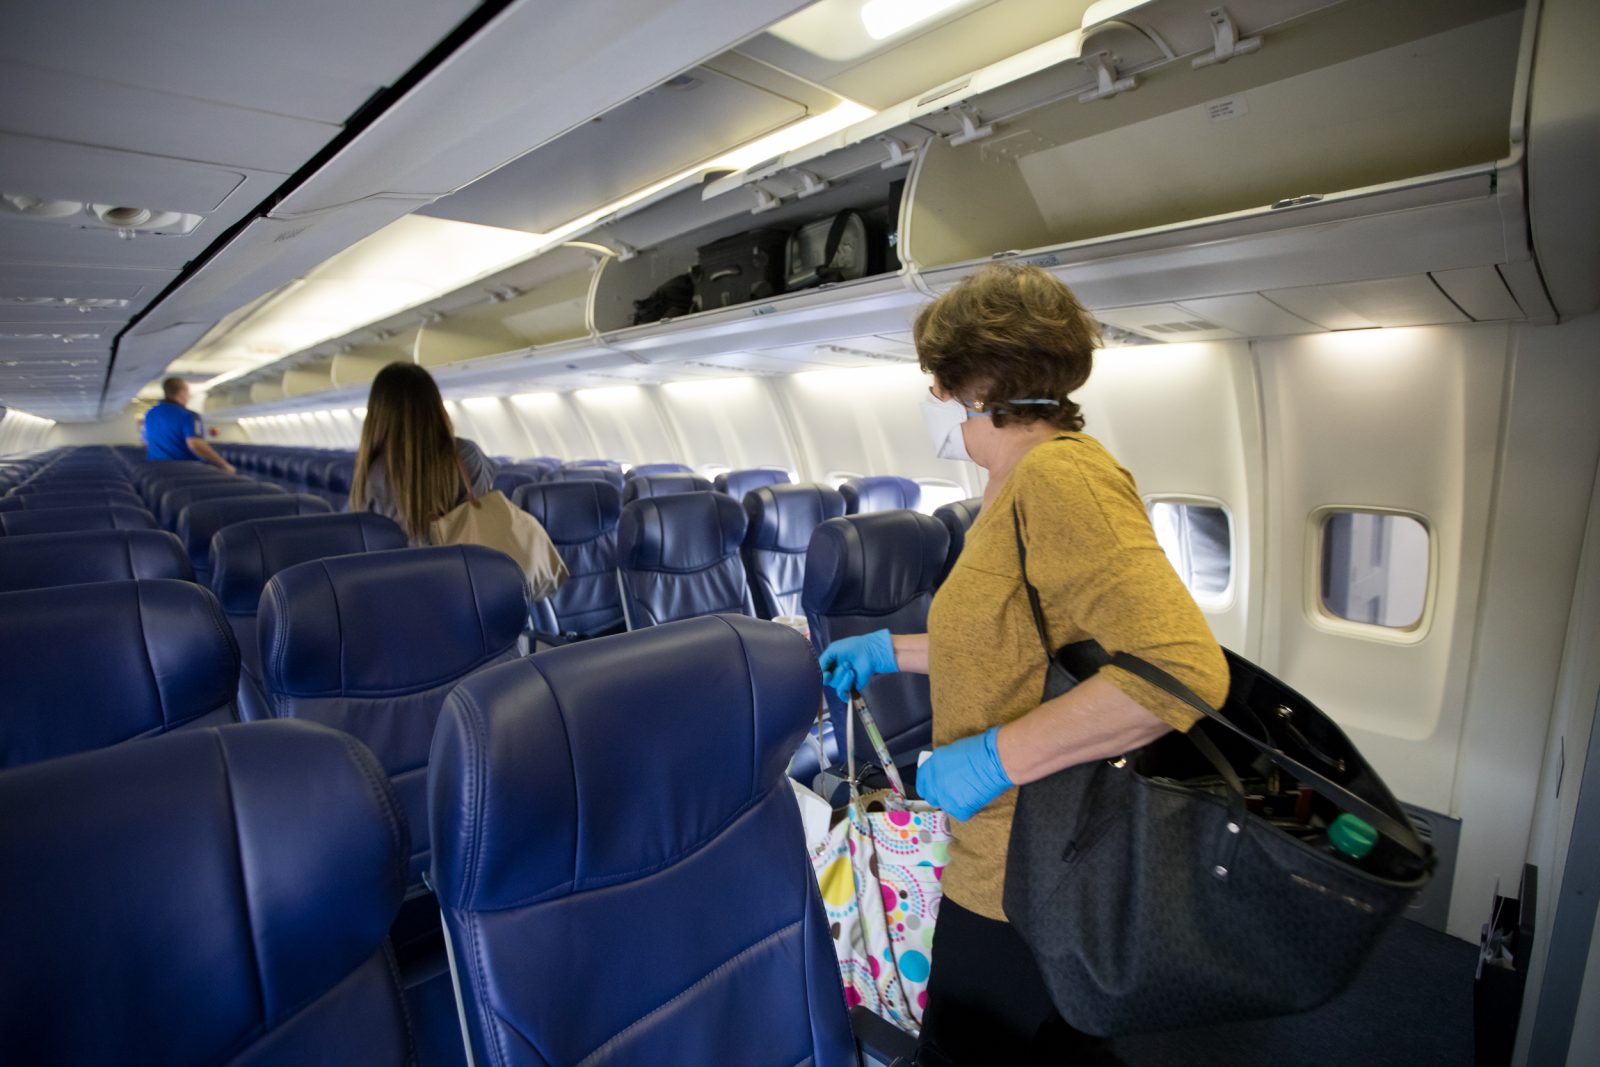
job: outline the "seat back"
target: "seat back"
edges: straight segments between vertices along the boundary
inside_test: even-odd
[[[243,719],[258,719],[267,716],[257,635],[257,614],[262,592],[273,574],[297,564],[327,557],[404,548],[409,544],[400,526],[385,517],[371,513],[349,513],[337,515],[310,515],[248,520],[226,526],[213,537],[211,547],[211,588],[218,598],[241,650],[240,712]]]
[[[332,511],[327,501],[318,496],[306,494],[269,493],[260,495],[210,497],[191,502],[178,513],[176,524],[178,536],[188,554],[198,581],[209,586],[212,540],[219,530],[234,523],[263,518],[325,514]]]
[[[625,475],[629,479],[676,473],[692,474],[694,469],[685,464],[673,462],[658,462],[637,465],[629,470]]]
[[[11,536],[64,533],[88,530],[131,530],[158,529],[155,519],[148,511],[134,507],[111,505],[0,512],[0,536]]]
[[[0,511],[33,510],[47,508],[102,506],[122,506],[143,508],[142,499],[129,489],[77,490],[42,492],[0,498]]]
[[[942,506],[933,511],[933,516],[945,526],[950,538],[947,560],[939,578],[941,583],[955,564],[964,546],[966,532],[981,512],[982,496],[956,501]]]
[[[71,533],[0,538],[0,593],[96,582],[161,579],[194,581],[194,573],[186,554],[172,533],[155,530],[100,530]]]
[[[517,1067],[561,1063],[794,1065],[837,1067],[856,1062],[828,925],[785,767],[816,713],[819,681],[811,651],[796,633],[755,619],[701,618],[553,650],[484,672],[464,682],[448,700],[432,746],[428,812],[436,848],[432,871],[452,951],[462,1013],[476,1061]]]
[[[620,491],[624,482],[622,473],[618,470],[607,467],[586,466],[588,467],[561,467],[544,474],[544,481],[558,482],[573,481],[599,481],[611,485]]]
[[[943,525],[932,517],[906,510],[831,519],[818,526],[809,545],[802,601],[814,646],[820,651],[837,639],[887,628],[893,633],[926,633],[928,611],[947,557],[949,537]],[[931,707],[927,675],[904,672],[875,677],[864,692],[892,756],[898,761],[931,743]],[[845,709],[830,692],[827,696],[836,738],[845,739]],[[869,742],[857,723],[857,752],[871,752]]]
[[[756,488],[742,499],[749,524],[741,551],[757,613],[764,618],[801,614],[800,601],[806,566],[806,554],[813,531],[824,521],[842,516],[844,505],[839,492],[823,484],[775,484]]]
[[[838,487],[845,502],[847,515],[864,514],[888,510],[907,509],[914,510],[920,502],[921,487],[911,479],[895,476],[873,476],[847,480]]]
[[[714,490],[726,493],[741,502],[747,494],[764,485],[785,484],[791,482],[787,470],[769,467],[727,471],[716,476],[713,482]]]
[[[687,492],[710,492],[713,484],[708,479],[689,473],[666,473],[653,475],[640,475],[631,477],[623,483],[622,500],[624,505],[636,500]]]
[[[0,820],[0,868],[9,872],[0,933],[7,961],[0,969],[0,1062],[11,1064],[163,1064],[172,1067],[269,1067],[333,1062],[401,1067],[415,1055],[385,935],[402,900],[406,828],[370,754],[347,737],[306,723],[278,723],[189,731],[141,744],[76,755],[0,774],[0,810],[27,815]]]
[[[515,658],[528,611],[523,571],[503,553],[474,544],[331,557],[291,567],[272,576],[261,598],[259,637],[267,708],[272,717],[310,719],[345,731],[368,743],[389,777],[413,830],[409,880],[416,884],[426,868],[428,847],[424,807],[425,775],[430,742],[443,699],[462,678],[485,666]]]
[[[621,511],[620,493],[607,483],[592,481],[538,483],[521,487],[513,495],[513,502],[534,517],[545,529],[570,573],[566,582],[546,601],[554,616],[557,632],[588,636],[609,632],[624,626],[624,620],[616,577],[616,534]]]
[[[286,491],[276,485],[247,479],[239,479],[213,484],[185,485],[165,490],[161,495],[156,514],[158,520],[164,528],[176,530],[178,516],[184,508],[195,502],[226,497],[280,495]]]
[[[503,493],[509,498],[517,488],[525,485],[537,483],[541,480],[543,472],[502,467],[493,478],[492,488]]]
[[[238,652],[213,595],[191,582],[172,580],[104,582],[0,593],[0,767],[11,767],[194,725],[211,725],[236,719],[234,699],[238,680]]]
[[[618,580],[628,629],[637,629],[695,616],[726,612],[754,615],[754,610],[739,553],[746,526],[744,511],[733,499],[717,493],[688,493],[638,500],[622,507],[617,544]]]

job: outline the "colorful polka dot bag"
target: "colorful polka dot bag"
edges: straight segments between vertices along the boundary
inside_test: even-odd
[[[948,858],[949,837],[945,814],[920,801],[907,801],[896,774],[889,775],[896,788],[857,796],[852,772],[852,798],[824,844],[812,854],[842,976],[847,1004],[860,1004],[912,1034],[919,1032],[927,995],[935,927],[941,895],[940,880]],[[875,725],[866,729],[870,738],[877,733]],[[862,706],[864,726],[871,721]],[[879,757],[889,764],[886,752]]]

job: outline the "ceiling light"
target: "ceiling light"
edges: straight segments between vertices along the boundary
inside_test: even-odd
[[[533,392],[514,395],[510,398],[513,404],[530,406],[548,404],[559,400],[559,394],[552,392]]]
[[[0,304],[8,304],[35,307],[67,307],[85,311],[93,309],[121,309],[129,307],[131,303],[129,299],[115,298],[62,297],[17,296],[0,296]]]
[[[14,332],[6,331],[0,333],[0,340],[9,341],[53,341],[65,343],[79,343],[100,340],[102,335],[98,333],[25,332]]]
[[[0,193],[0,211],[28,217],[48,219],[58,219],[73,216],[83,209],[82,202],[70,200],[48,199],[22,194]]]
[[[885,40],[969,1],[967,0],[868,0],[861,8],[860,19],[869,36],[878,41]]]
[[[478,410],[486,410],[496,408],[499,403],[499,398],[492,396],[467,398],[460,402],[469,409]]]

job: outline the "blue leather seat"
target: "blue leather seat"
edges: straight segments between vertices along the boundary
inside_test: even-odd
[[[170,532],[154,530],[101,530],[70,533],[0,538],[0,593],[97,582],[160,579],[194,581],[194,572],[181,545]]]
[[[276,485],[245,479],[240,479],[209,485],[187,485],[166,490],[161,496],[156,513],[157,518],[164,528],[176,530],[178,516],[184,508],[197,501],[239,496],[281,495],[285,491]]]
[[[939,579],[941,583],[955,564],[964,546],[966,532],[981,512],[982,496],[951,502],[934,510],[933,516],[945,526],[950,538],[947,560]]]
[[[618,470],[608,467],[560,467],[545,474],[543,480],[551,482],[580,481],[599,481],[611,485],[620,491],[624,482],[623,474]]]
[[[0,536],[12,536],[74,532],[88,530],[124,530],[159,529],[155,519],[149,512],[139,508],[113,505],[0,512]]]
[[[742,498],[749,525],[741,551],[758,616],[770,619],[782,615],[798,615],[806,565],[806,554],[813,531],[821,522],[844,515],[844,503],[838,491],[822,484],[782,484],[759,487]]]
[[[0,767],[9,767],[166,732],[183,726],[234,721],[239,655],[213,595],[186,580],[104,582],[0,593]]]
[[[259,638],[268,711],[274,718],[303,718],[341,729],[368,743],[390,779],[414,832],[408,879],[419,884],[428,859],[425,807],[426,770],[431,739],[443,700],[461,679],[481,668],[515,658],[528,611],[523,571],[506,555],[478,545],[457,545],[333,557],[293,566],[272,576],[261,598]]]
[[[787,470],[771,467],[727,471],[716,476],[713,481],[714,490],[731,495],[736,500],[742,501],[747,494],[764,485],[785,484],[791,483]]]
[[[621,473],[623,467],[619,461],[601,458],[584,458],[575,460],[562,462],[559,466],[564,469],[595,468],[613,469]]]
[[[81,491],[58,491],[16,495],[0,498],[0,511],[14,511],[69,507],[111,506],[144,507],[141,498],[130,490],[85,490]]]
[[[300,1067],[309,1063],[401,1067],[416,1061],[386,935],[402,897],[407,829],[370,753],[344,735],[303,723],[273,723],[189,731],[149,742],[72,756],[0,774],[0,810],[23,816],[0,819],[0,869],[6,870],[5,907],[0,909],[0,1062],[11,1064],[160,1064],[170,1067]]]
[[[331,511],[330,505],[321,497],[309,494],[271,493],[260,495],[210,497],[194,501],[177,514],[176,531],[189,556],[197,581],[209,585],[211,569],[211,543],[218,531],[231,524],[262,518],[326,514]]]
[[[675,473],[692,474],[693,468],[685,464],[674,462],[658,462],[637,465],[629,470],[625,475],[629,479]]]
[[[613,487],[600,481],[546,482],[517,489],[512,501],[533,516],[545,529],[569,571],[569,577],[560,589],[545,601],[554,616],[550,632],[576,636],[591,636],[618,630],[625,624],[616,579],[616,533],[621,511],[620,493]]]
[[[712,491],[711,480],[689,473],[665,473],[653,475],[641,475],[625,480],[622,492],[623,505],[639,499],[644,499],[679,493]]]
[[[405,548],[408,542],[401,528],[390,519],[371,513],[351,513],[336,515],[314,515],[248,520],[221,528],[211,542],[211,588],[219,600],[240,648],[241,668],[239,703],[242,718],[254,720],[267,716],[257,629],[257,615],[261,595],[271,577],[287,567],[326,557]]]
[[[895,476],[873,476],[847,480],[838,487],[845,502],[847,515],[875,513],[881,511],[900,509],[914,510],[920,502],[921,487],[911,479]]]
[[[892,633],[926,633],[927,613],[948,555],[949,536],[941,522],[911,510],[828,519],[815,530],[809,547],[802,601],[813,643],[819,651],[835,640],[887,627]],[[927,675],[904,672],[874,677],[864,694],[896,763],[931,744],[931,707]],[[829,691],[827,697],[834,730],[842,748],[845,735],[845,708]],[[857,724],[857,753],[873,751]]]
[[[518,469],[508,466],[500,468],[493,479],[492,488],[504,494],[509,498],[517,488],[525,485],[534,484],[541,480],[543,472]]]
[[[326,478],[327,486],[326,495],[334,510],[340,512],[347,511],[349,507],[349,499],[355,468],[355,460],[346,458],[337,461],[328,467]]]
[[[755,615],[739,551],[747,524],[741,505],[721,494],[707,492],[678,494],[640,500],[624,506],[618,528],[617,553],[618,577],[628,629],[637,629],[696,616],[727,612]]]
[[[452,693],[436,731],[429,771],[429,815],[435,848],[432,873],[452,951],[463,1015],[476,1062],[514,1067],[576,1063],[843,1067],[857,1062],[828,924],[784,768],[818,707],[818,676],[810,648],[791,630],[755,620],[718,616],[556,649],[475,675]]]

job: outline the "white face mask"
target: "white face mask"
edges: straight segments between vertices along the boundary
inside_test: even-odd
[[[921,401],[920,407],[936,456],[942,459],[971,462],[971,457],[966,449],[962,427],[964,422],[975,414],[966,408],[954,397],[940,402],[930,397]]]

